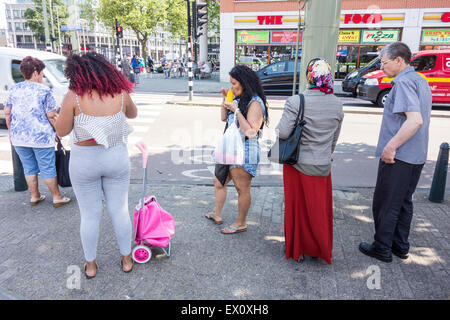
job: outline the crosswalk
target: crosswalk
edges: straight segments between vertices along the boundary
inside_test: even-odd
[[[158,96],[142,93],[133,93],[131,96],[138,109],[138,116],[134,119],[127,119],[127,122],[133,127],[133,131],[128,138],[128,145],[127,145],[130,157],[131,157],[139,153],[138,149],[134,145],[144,139],[150,129],[152,124],[156,121],[164,107],[165,102],[172,96],[168,95],[158,95]],[[0,175],[11,175],[13,171],[11,148],[7,129],[3,127],[0,131]],[[62,138],[62,142],[65,148],[70,149],[71,142],[70,139],[70,135]]]

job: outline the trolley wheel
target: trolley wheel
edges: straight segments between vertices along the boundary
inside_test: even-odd
[[[151,258],[152,254],[150,249],[146,246],[142,245],[139,245],[134,248],[132,252],[132,258],[136,263],[140,263],[142,264],[148,262]]]

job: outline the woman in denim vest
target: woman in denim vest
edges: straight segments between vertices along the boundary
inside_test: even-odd
[[[227,127],[232,124],[236,115],[241,133],[245,135],[245,161],[243,165],[230,165],[216,164],[214,180],[215,202],[214,212],[206,213],[205,217],[212,220],[217,224],[223,224],[221,216],[226,197],[227,191],[226,187],[230,180],[233,180],[236,189],[238,193],[238,216],[234,222],[229,226],[220,230],[225,234],[232,234],[245,231],[247,230],[246,217],[251,204],[251,197],[250,190],[252,178],[257,176],[257,169],[260,159],[260,148],[258,139],[261,135],[261,130],[264,123],[268,124],[268,114],[266,98],[264,94],[259,76],[252,70],[246,66],[242,65],[237,65],[230,72],[230,77],[231,89],[235,98],[233,103],[224,102],[228,91],[222,88],[223,101],[221,109],[221,120],[227,123]]]

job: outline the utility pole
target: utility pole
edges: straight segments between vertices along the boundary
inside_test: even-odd
[[[325,58],[330,63],[333,79],[336,62],[336,52],[339,29],[341,5],[342,0],[323,0],[319,1],[305,0],[305,18],[304,31],[302,37],[302,48],[300,74],[300,83],[299,92],[303,92],[306,88],[306,75],[305,70],[309,61],[314,58],[321,57]]]
[[[48,24],[47,10],[47,6],[46,4],[47,0],[42,0],[42,4],[43,14],[44,25],[45,41],[46,51],[51,51],[50,47],[49,49],[50,43],[50,38]]]
[[[69,23],[69,25],[74,26],[77,24],[77,7],[75,4],[75,0],[68,0]],[[78,37],[78,31],[71,31],[70,34],[70,41],[72,46],[72,50],[76,53],[80,53],[80,43]]]
[[[52,48],[53,51],[57,51],[55,49],[55,45],[54,41],[55,37],[54,27],[53,12],[52,4],[52,0],[49,0],[50,8],[50,12],[51,30],[52,36],[51,40]]]
[[[62,42],[60,26],[59,19],[59,6],[56,7],[57,11],[57,15],[56,20],[57,18],[58,37],[58,53],[61,54],[62,54]]]
[[[306,0],[303,1],[303,8],[301,5],[301,0],[298,0],[299,14],[298,20],[297,37],[295,51],[295,56],[294,73],[294,77],[293,84],[292,95],[296,95],[296,85],[297,79],[299,83],[297,65],[298,67],[299,47],[299,40],[301,35],[302,29],[302,23],[301,12],[304,8]],[[293,50],[292,55],[294,51],[295,50]]]
[[[192,40],[191,21],[190,4],[190,0],[186,0],[187,4],[187,16],[188,22],[187,20],[188,26],[188,47],[189,45],[188,54],[188,77],[189,97],[189,101],[192,101],[193,97],[193,82],[192,61]]]

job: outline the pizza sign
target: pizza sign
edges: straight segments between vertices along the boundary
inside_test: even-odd
[[[364,30],[363,33],[362,39],[362,43],[369,43],[373,44],[380,43],[390,43],[398,41],[399,37],[399,30]]]

